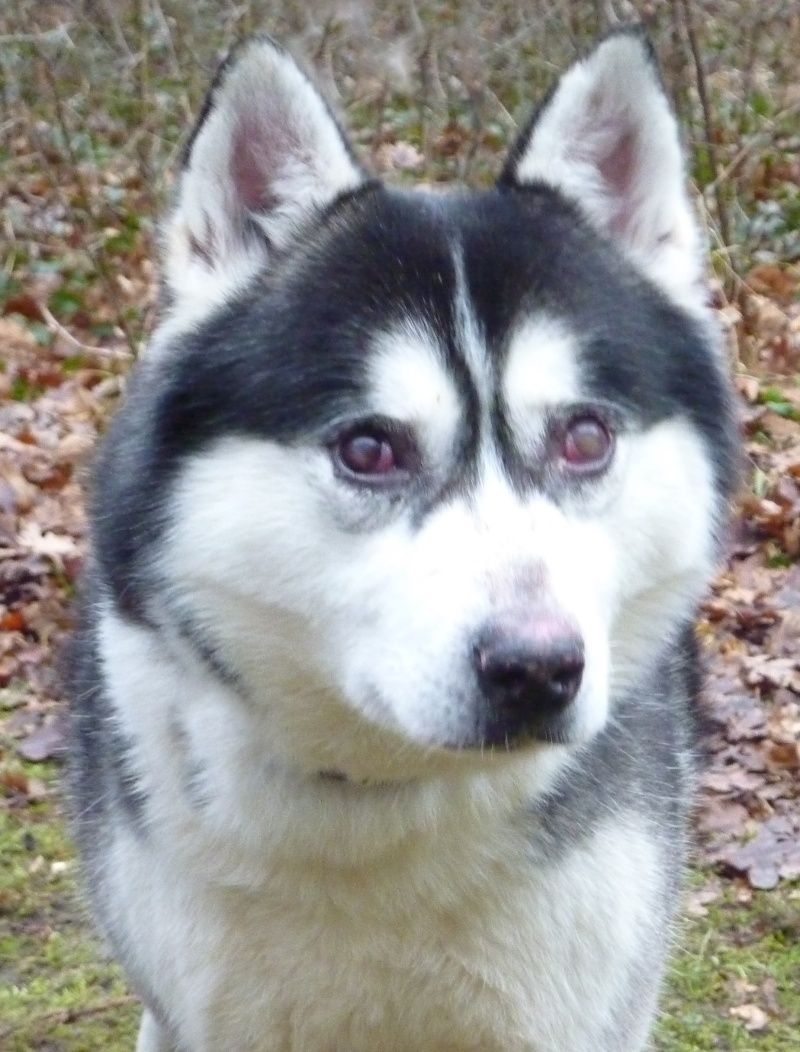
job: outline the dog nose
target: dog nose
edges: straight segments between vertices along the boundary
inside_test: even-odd
[[[584,649],[581,637],[576,628],[567,620],[555,617],[543,617],[511,629],[495,627],[483,633],[473,648],[473,661],[481,691],[488,705],[486,725],[494,731],[489,737],[509,738],[544,727],[574,700],[580,687],[584,670]]]

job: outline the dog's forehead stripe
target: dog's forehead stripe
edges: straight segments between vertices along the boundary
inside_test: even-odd
[[[482,422],[486,423],[493,400],[494,379],[492,365],[486,344],[484,331],[476,314],[475,306],[470,293],[465,268],[463,245],[456,243],[452,250],[455,277],[453,310],[455,322],[455,334],[459,353],[468,371],[481,408]]]
[[[472,434],[471,447],[484,469],[499,456],[498,439],[508,424],[516,441],[527,444],[540,432],[543,412],[551,405],[573,402],[579,398],[578,338],[563,321],[545,312],[530,314],[508,334],[502,355],[488,345],[486,330],[479,317],[466,277],[463,247],[457,240],[452,246],[454,283],[452,289],[452,340],[419,318],[408,317],[375,340],[373,363],[370,370],[371,402],[376,413],[413,424],[434,453],[445,456],[464,425]],[[474,406],[465,405],[466,386]]]
[[[548,406],[577,401],[581,390],[578,360],[579,340],[566,323],[550,313],[536,312],[517,322],[511,332],[502,336],[502,353],[489,345],[486,329],[480,317],[467,280],[463,247],[458,243],[453,249],[455,282],[453,307],[459,356],[467,368],[479,406],[479,447],[486,458],[495,447],[498,430],[504,431],[504,417],[519,441],[524,441],[540,428],[543,412]]]

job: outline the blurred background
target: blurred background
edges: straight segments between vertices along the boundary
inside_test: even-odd
[[[703,780],[694,875],[656,1047],[663,1052],[701,1050],[796,1051],[800,1024],[800,355],[800,5],[794,0],[439,0],[212,2],[206,0],[4,0],[0,6],[0,1047],[15,1052],[132,1048],[138,1006],[93,935],[80,899],[58,785],[64,754],[64,712],[56,669],[84,552],[86,467],[157,313],[157,218],[169,204],[177,157],[218,61],[239,37],[268,31],[305,62],[348,124],[367,164],[393,182],[489,184],[499,170],[507,145],[560,70],[603,32],[620,21],[643,21],[651,34],[686,140],[698,213],[708,231],[710,284],[740,401],[747,466],[728,560],[703,611],[698,629],[709,663],[709,769]]]
[[[238,38],[258,30],[272,33],[316,71],[330,99],[341,109],[373,167],[404,177],[439,181],[457,178],[480,186],[495,175],[501,150],[562,67],[616,21],[640,20],[647,26],[660,56],[665,80],[685,130],[700,207],[710,231],[715,269],[730,299],[747,314],[741,281],[753,267],[800,257],[800,8],[791,0],[647,0],[525,0],[392,0],[376,3],[285,0],[224,4],[199,0],[90,0],[56,3],[39,0],[7,0],[0,15],[0,69],[3,109],[0,127],[4,183],[17,192],[5,195],[6,235],[16,253],[3,261],[1,294],[6,295],[56,253],[69,278],[53,305],[56,318],[100,305],[82,296],[81,281],[98,273],[116,281],[116,314],[92,318],[93,331],[103,335],[116,325],[137,348],[150,320],[149,275],[139,264],[151,255],[153,222],[167,200],[174,160],[218,61]],[[747,321],[739,327],[740,355],[752,355]],[[44,213],[36,204],[41,196],[52,198]]]

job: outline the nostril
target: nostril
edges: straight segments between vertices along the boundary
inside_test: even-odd
[[[501,661],[493,667],[489,666],[488,677],[491,682],[511,695],[521,694],[528,689],[531,679],[531,670],[521,662]]]
[[[576,653],[573,657],[565,658],[562,666],[556,666],[550,676],[551,682],[554,687],[565,692],[576,691],[582,679],[584,668],[584,661],[581,654]]]
[[[478,645],[474,649],[474,659],[480,680],[486,684],[509,689],[523,687],[529,682],[532,670],[527,661],[525,654],[519,653],[513,648],[489,644],[485,646]]]
[[[584,670],[583,642],[575,632],[571,631],[560,635],[549,634],[546,639],[517,635],[508,635],[496,633],[473,648],[474,664],[482,691],[493,706],[523,708],[540,713],[562,708],[574,699],[580,687]]]

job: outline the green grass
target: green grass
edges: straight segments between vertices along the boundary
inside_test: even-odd
[[[58,769],[52,764],[19,764],[19,770],[45,783],[49,794],[43,802],[0,810],[0,1046],[8,1052],[133,1052],[139,1010],[119,969],[109,958],[93,930],[80,896],[74,855],[57,802]],[[667,990],[655,1046],[658,1052],[797,1052],[800,1022],[800,886],[754,893],[750,903],[737,902],[737,888],[731,884],[708,909],[708,916],[688,921]],[[769,1013],[768,1027],[759,1033],[748,1032],[743,1021],[730,1015],[731,1007],[755,1003]]]
[[[800,1047],[800,889],[797,885],[770,892],[754,892],[751,903],[736,902],[736,887],[727,888],[718,902],[708,906],[708,916],[691,921],[686,929],[682,952],[675,962],[663,1006],[664,1012],[658,1032],[657,1049],[664,1052],[794,1052]],[[767,1012],[769,1019],[764,1031],[748,1032],[742,1020],[731,1015],[730,1008],[753,1003]]]
[[[109,959],[94,933],[77,889],[74,853],[55,803],[50,800],[0,812],[0,1044],[4,1052],[131,1052],[134,1046],[139,1009],[130,996],[121,972]],[[30,773],[52,787],[58,782],[53,766],[25,765]]]

